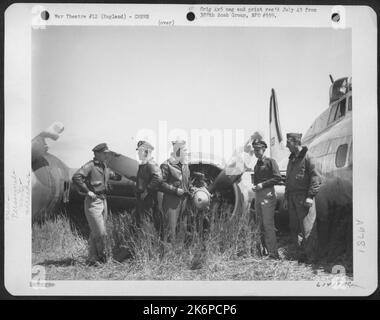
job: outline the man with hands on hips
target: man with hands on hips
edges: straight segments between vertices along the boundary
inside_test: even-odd
[[[72,180],[84,194],[86,194],[84,202],[84,209],[87,221],[90,228],[88,264],[93,264],[100,262],[106,262],[109,257],[107,250],[107,240],[106,223],[108,211],[106,195],[109,190],[108,179],[121,180],[121,177],[109,169],[107,165],[107,154],[109,150],[106,143],[100,143],[91,150],[94,152],[94,159],[88,162],[79,169],[73,176]]]

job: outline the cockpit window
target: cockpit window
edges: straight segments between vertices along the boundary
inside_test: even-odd
[[[339,106],[335,105],[333,106],[332,106],[329,117],[328,124],[332,123],[334,120],[337,109],[337,107]]]
[[[346,163],[347,154],[348,148],[348,144],[343,144],[338,147],[336,154],[336,160],[335,158],[336,167],[341,168],[339,167],[343,167]]]
[[[345,115],[346,111],[346,99],[344,99],[332,107],[329,117],[329,119],[328,124],[329,124],[337,120]]]
[[[344,116],[345,115],[346,107],[346,99],[343,99],[343,100],[339,102],[336,114],[334,120],[336,120]]]
[[[351,95],[348,99],[348,111],[352,111],[352,97]]]

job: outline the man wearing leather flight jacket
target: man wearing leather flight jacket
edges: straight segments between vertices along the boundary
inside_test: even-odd
[[[88,162],[79,169],[73,176],[72,180],[77,185],[81,192],[85,194],[84,207],[85,214],[91,231],[89,239],[89,252],[88,261],[91,265],[97,262],[104,262],[108,259],[107,244],[107,240],[106,223],[108,210],[106,196],[109,187],[108,183],[109,179],[116,180],[121,180],[122,177],[113,172],[107,167],[106,160],[106,155],[109,151],[106,143],[102,143],[91,149],[94,153],[94,159]]]

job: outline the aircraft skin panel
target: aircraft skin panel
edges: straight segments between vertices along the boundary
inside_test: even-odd
[[[327,123],[329,116],[330,110],[326,109],[318,118],[314,120],[314,121],[310,127],[306,132],[304,136],[304,140],[308,140],[316,137],[317,133],[322,133],[327,127]]]
[[[37,170],[32,172],[32,216],[33,218],[37,215],[45,208],[47,208],[53,196],[52,191],[49,187],[49,181],[51,180],[49,175],[49,171],[44,168],[46,167],[42,167]]]
[[[346,180],[352,180],[352,156],[350,160],[349,154],[352,147],[352,117],[347,117],[332,127],[326,132],[324,134],[313,140],[307,145],[310,151],[316,159],[317,164],[322,175],[328,177],[336,176]],[[338,148],[347,143],[347,151],[345,165],[341,168],[337,168],[336,163],[336,159]]]
[[[304,143],[308,143],[314,139],[318,138],[319,136],[323,134],[330,129],[335,127],[338,123],[344,120],[344,119],[352,117],[352,110],[348,110],[349,100],[352,99],[352,92],[350,92],[333,103],[329,108],[325,110],[322,114],[315,119],[313,123],[307,131],[303,138]],[[330,117],[330,113],[335,106],[339,104],[342,100],[346,100],[346,111],[345,115],[341,118],[334,121],[330,123],[328,123]]]
[[[58,158],[48,153],[36,160],[42,164],[37,163],[37,164],[32,173],[32,215],[33,219],[39,219],[44,218],[55,210],[58,205],[65,199],[63,199],[65,188],[65,184],[70,184],[70,176],[68,167]]]
[[[318,215],[321,220],[327,219],[330,211],[339,208],[352,208],[352,180],[353,176],[352,171],[353,166],[352,159],[352,149],[353,145],[352,134],[352,104],[352,90],[336,100],[315,120],[302,141],[309,149],[316,159],[317,165],[322,176],[323,182],[316,198]],[[345,99],[345,114],[340,118],[329,123],[335,115],[332,113],[338,112],[339,104]],[[337,167],[339,147],[343,148],[346,144],[345,154],[345,158],[340,158],[340,167]]]
[[[339,139],[337,138],[342,137],[352,136],[352,118],[351,116],[347,116],[333,126],[329,128],[329,130],[318,136],[310,140],[308,139],[303,139],[302,142],[304,144],[311,147],[322,142],[323,141]]]

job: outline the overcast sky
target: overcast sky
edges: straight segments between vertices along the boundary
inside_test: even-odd
[[[78,167],[92,158],[91,148],[99,142],[107,142],[111,149],[135,157],[136,133],[145,127],[158,133],[159,120],[166,121],[168,131],[177,128],[185,130],[190,138],[190,129],[243,129],[247,139],[253,131],[262,130],[267,141],[269,130],[269,102],[271,87],[276,90],[283,133],[290,131],[304,133],[313,121],[328,105],[328,97],[330,82],[329,73],[335,78],[351,76],[351,31],[347,30],[301,28],[179,27],[50,27],[46,29],[32,31],[32,79],[33,137],[56,120],[64,124],[65,130],[57,142],[49,142],[50,152],[58,156],[71,167]],[[169,151],[165,150],[157,156],[158,160],[166,159]]]

